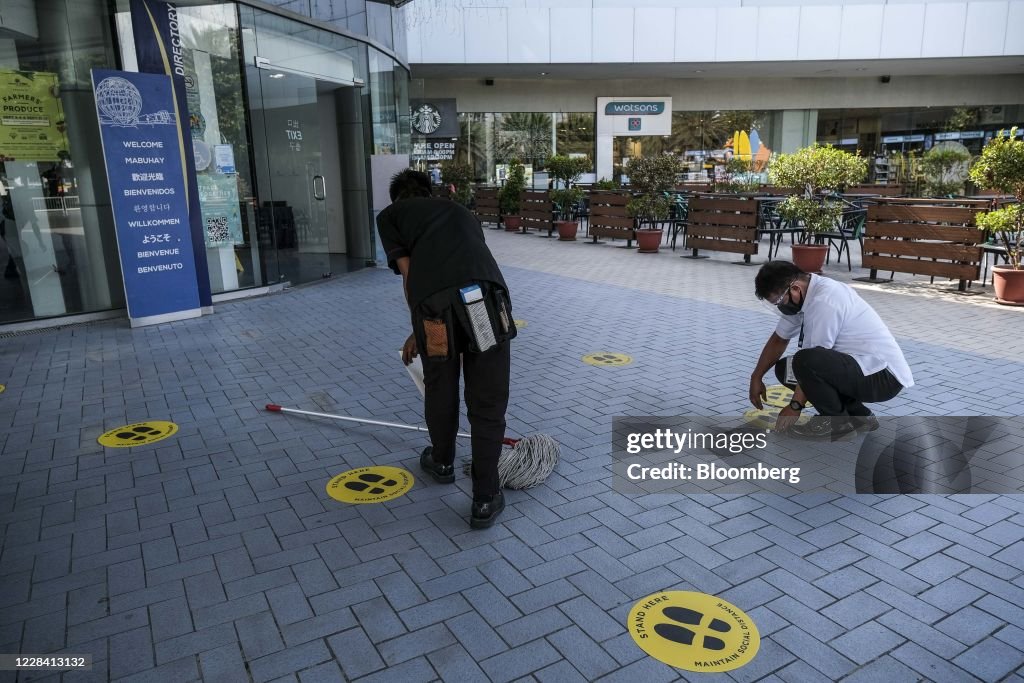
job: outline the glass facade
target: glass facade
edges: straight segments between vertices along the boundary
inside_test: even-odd
[[[4,7],[4,29],[0,34],[0,96],[6,107],[0,134],[0,192],[3,207],[0,222],[0,261],[5,271],[0,284],[0,322],[91,312],[124,306],[117,250],[89,70],[96,67],[118,67],[110,23],[96,19],[107,15],[106,0],[40,0],[33,4]],[[43,114],[28,114],[20,121],[8,118],[6,105],[16,106],[16,102],[33,102]]]
[[[374,258],[368,167],[370,155],[408,151],[408,71],[401,61],[366,42],[239,2],[192,2],[178,6],[187,98],[211,288],[215,294],[283,282],[304,283],[363,265]],[[4,201],[0,232],[0,323],[122,308],[125,300],[90,77],[90,68],[137,69],[129,0],[36,0],[5,11],[0,37],[0,96],[35,97],[49,121],[42,138],[37,121],[24,121],[0,135],[0,196]],[[393,22],[401,13],[390,6],[361,0],[311,1],[276,5],[365,34],[385,49],[395,47]],[[228,156],[234,164],[213,163]]]
[[[908,185],[912,192],[921,182],[921,173],[917,165],[922,155],[938,143],[962,145],[968,154],[978,155],[985,143],[1001,129],[1024,125],[1024,105],[764,111],[740,110],[673,111],[671,135],[661,136],[614,137],[613,150],[614,180],[621,180],[624,165],[633,157],[671,153],[681,157],[689,180],[702,181],[723,172],[726,161],[734,155],[736,133],[743,133],[739,144],[751,143],[750,155],[755,172],[763,172],[772,154],[791,151],[811,142],[834,145],[850,151],[858,151],[872,161],[869,182]],[[596,156],[595,114],[591,112],[554,113],[502,112],[498,113],[459,113],[461,128],[455,157],[472,165],[478,183],[500,182],[502,168],[511,157],[518,157],[533,170],[543,171],[546,158],[553,154]]]

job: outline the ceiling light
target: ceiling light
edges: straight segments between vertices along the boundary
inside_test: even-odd
[[[694,73],[704,73],[704,70],[698,69],[699,70],[695,70]]]
[[[540,77],[541,76],[545,76],[549,75],[549,72],[539,72]]]
[[[286,74],[280,73],[274,73],[269,75],[269,77],[273,79],[277,79],[284,78]]]

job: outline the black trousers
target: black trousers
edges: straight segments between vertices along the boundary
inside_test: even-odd
[[[821,416],[868,416],[872,413],[863,403],[884,402],[895,397],[903,388],[897,379],[886,369],[866,376],[852,356],[834,350],[816,347],[799,350],[792,358],[793,372],[808,400]],[[776,366],[776,376],[785,384],[784,364],[780,361]]]
[[[454,464],[459,417],[459,400],[460,366],[465,380],[465,399],[471,431],[473,486],[474,496],[491,496],[499,491],[498,463],[506,426],[505,416],[509,395],[510,369],[510,343],[506,341],[482,353],[468,352],[468,336],[457,323],[453,331],[455,349],[447,361],[423,357],[425,393],[425,416],[433,449],[433,459],[440,464]]]

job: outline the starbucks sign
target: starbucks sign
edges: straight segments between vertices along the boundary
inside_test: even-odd
[[[445,98],[441,99],[410,99],[410,128],[413,136],[422,136],[428,138],[458,138],[459,130],[456,102],[455,98]]]

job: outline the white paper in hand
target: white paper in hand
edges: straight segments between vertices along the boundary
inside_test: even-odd
[[[413,358],[411,364],[405,366],[410,376],[413,380],[422,396],[425,396],[424,374],[420,357],[418,356]],[[401,349],[399,352],[400,359],[402,355]]]

